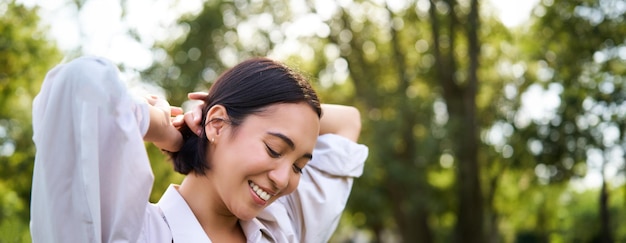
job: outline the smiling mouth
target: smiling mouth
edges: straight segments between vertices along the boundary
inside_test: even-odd
[[[271,197],[272,195],[269,193],[260,188],[260,187],[251,181],[249,181],[249,185],[251,188],[256,194],[258,196],[265,201],[268,201]]]

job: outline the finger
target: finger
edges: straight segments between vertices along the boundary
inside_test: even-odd
[[[192,93],[188,93],[188,98],[194,100],[204,100],[208,95],[208,93],[206,92],[190,92]]]
[[[193,114],[193,122],[196,124],[200,124],[201,122],[202,114],[202,110],[204,106],[204,104],[200,104],[193,108],[193,110],[191,111]]]
[[[183,112],[182,108],[173,106],[170,106],[171,114],[171,116],[175,116],[182,115],[183,113]]]
[[[181,114],[171,118],[171,122],[173,126],[177,128],[181,127],[184,123],[184,115]]]
[[[187,125],[190,129],[192,131],[197,135],[200,136],[201,131],[201,127],[199,122],[197,122],[195,121],[200,119],[194,119],[194,113],[192,112],[186,112],[184,116],[184,120]]]

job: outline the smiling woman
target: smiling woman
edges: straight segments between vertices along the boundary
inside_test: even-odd
[[[333,105],[320,105],[315,93],[304,79],[286,66],[266,58],[251,59],[236,66],[220,76],[207,95],[201,95],[205,103],[199,122],[171,123],[170,116],[181,111],[170,108],[166,101],[151,97],[142,103],[132,99],[118,77],[117,69],[108,61],[98,58],[81,58],[51,70],[34,102],[33,115],[34,139],[37,149],[33,182],[31,212],[31,231],[33,242],[311,242],[327,242],[334,231],[351,190],[353,178],[361,176],[368,147],[355,143],[360,130],[360,117],[355,108]],[[187,175],[180,185],[171,185],[157,204],[149,204],[148,199],[153,179],[142,138],[169,152],[177,171]],[[193,121],[191,112],[184,115],[184,121]]]

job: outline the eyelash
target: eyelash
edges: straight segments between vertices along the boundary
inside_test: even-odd
[[[275,158],[279,158],[283,155],[270,148],[269,145],[265,144],[266,148],[267,151],[270,156],[270,157]]]
[[[265,144],[266,148],[267,151],[270,157],[275,158],[279,158],[283,155],[270,148],[269,145]],[[293,164],[292,167],[294,171],[295,172],[301,174],[302,174],[303,171],[301,170],[304,169],[300,167],[295,164]]]
[[[299,167],[295,164],[293,164],[293,168],[294,172],[301,174],[303,173],[302,169],[304,169]]]

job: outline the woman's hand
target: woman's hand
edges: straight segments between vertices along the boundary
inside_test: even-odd
[[[152,106],[164,112],[166,117],[175,117],[183,114],[183,110],[179,107],[171,106],[170,105],[167,100],[159,98],[159,97],[152,95],[145,97],[146,101]]]
[[[184,115],[179,115],[171,122],[175,127],[180,128],[185,123],[195,134],[199,136],[201,132],[201,126],[202,112],[205,105],[204,100],[209,94],[205,92],[193,92],[188,94],[188,97],[190,100],[199,101],[197,105],[193,106],[192,110],[185,112]]]
[[[167,100],[159,98],[156,96],[147,96],[145,99],[149,105],[150,123],[148,130],[144,138],[145,141],[151,142],[161,149],[172,152],[178,151],[182,145],[183,141],[181,133],[173,125],[174,116],[182,116],[182,108],[170,106]]]

